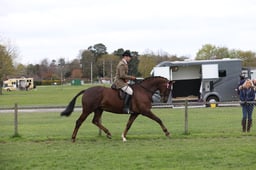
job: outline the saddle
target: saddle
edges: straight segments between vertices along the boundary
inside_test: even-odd
[[[123,100],[125,98],[126,92],[125,93],[122,89],[118,89],[115,84],[113,84],[111,85],[111,89],[114,89],[112,90],[118,91],[118,95],[121,100]]]

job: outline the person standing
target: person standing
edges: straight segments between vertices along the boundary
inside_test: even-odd
[[[245,132],[250,132],[250,129],[252,125],[252,115],[254,107],[254,103],[253,102],[255,98],[255,92],[254,88],[253,83],[251,80],[247,79],[240,87],[239,85],[240,98],[242,109],[243,116],[242,117],[242,123],[241,121],[242,127],[242,131]],[[246,129],[246,121],[248,118],[247,127]]]
[[[130,80],[134,80],[137,78],[128,74],[128,64],[132,58],[131,54],[129,50],[127,50],[122,54],[122,58],[121,60],[118,64],[116,68],[116,73],[114,83],[115,84],[117,89],[122,89],[126,94],[124,100],[124,105],[123,112],[126,113],[132,113],[130,110],[131,96],[132,98],[133,92],[132,88],[128,85],[128,81]]]

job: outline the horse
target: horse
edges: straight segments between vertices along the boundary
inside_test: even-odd
[[[75,104],[77,97],[83,94],[82,99],[82,112],[80,116],[77,120],[75,126],[72,136],[72,142],[75,142],[78,131],[81,125],[92,112],[94,112],[94,116],[92,120],[92,123],[105,132],[106,136],[111,139],[111,133],[107,128],[103,126],[101,122],[101,118],[103,111],[111,112],[118,114],[126,114],[123,111],[124,101],[120,97],[119,90],[107,87],[101,86],[95,86],[84,90],[80,91],[70,102],[66,108],[62,113],[61,111],[61,116],[70,116],[74,109]],[[139,114],[147,117],[157,122],[160,126],[167,137],[171,136],[167,129],[162,122],[162,120],[152,113],[151,109],[152,107],[152,97],[155,92],[159,90],[162,103],[163,102],[167,102],[171,90],[172,82],[163,77],[157,76],[155,77],[148,77],[138,83],[131,85],[134,92],[131,101],[131,110],[134,111],[130,115],[124,131],[121,136],[123,141],[127,141],[126,136],[128,131]]]

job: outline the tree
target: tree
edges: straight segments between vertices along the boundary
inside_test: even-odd
[[[6,50],[8,49],[4,46],[0,44],[0,62],[1,60],[0,65],[0,94],[2,94],[2,88],[4,79],[9,75],[11,75],[14,71],[14,69],[12,57],[12,53],[9,51]]]
[[[215,54],[215,59],[230,58],[230,53],[228,49],[229,48],[223,47],[216,47],[215,53],[214,56]]]
[[[88,50],[92,52],[96,58],[96,62],[97,60],[97,58],[105,54],[107,54],[107,49],[105,45],[101,43],[97,43],[99,44],[96,44],[92,46],[88,47]]]
[[[95,77],[98,75],[94,74],[98,72],[96,64],[96,59],[93,52],[89,50],[84,50],[81,54],[81,62],[83,77],[89,79],[91,79],[91,76],[92,74],[94,78]]]
[[[49,71],[49,63],[47,59],[43,59],[41,62],[39,70],[40,72],[41,79],[46,80],[47,80],[51,79],[51,75]]]
[[[235,49],[231,50],[230,49],[229,54],[230,58],[240,58],[239,53],[239,51],[237,50],[233,50]]]
[[[216,56],[216,47],[210,44],[208,44],[204,45],[197,53],[196,56],[196,60],[204,60],[211,59]]]
[[[80,69],[80,60],[78,59],[74,59],[70,64],[70,70],[79,69]]]
[[[157,58],[150,55],[144,55],[139,57],[139,61],[140,61],[138,66],[138,70],[141,74],[141,76],[145,78],[146,77],[150,76],[150,73],[153,68],[154,67],[155,67],[157,63],[156,59]]]
[[[132,58],[132,59],[129,63],[129,69],[128,74],[130,75],[137,76],[141,76],[141,75],[138,70],[139,59],[138,58],[139,54],[138,56],[138,52],[134,51],[131,52]]]
[[[229,50],[228,48],[224,47],[217,47],[213,45],[207,44],[206,43],[198,52],[196,58],[197,60],[208,59],[213,59],[232,58],[239,58],[243,60],[243,66],[248,67],[256,67],[256,53],[251,51],[234,50]]]
[[[243,66],[248,67],[256,67],[256,54],[254,52],[248,51],[242,51],[240,50],[237,52],[239,56],[239,58],[243,60]]]
[[[97,63],[98,63],[99,67],[99,71],[100,71],[99,75],[102,77],[105,77],[110,78],[111,82],[113,81],[113,78],[115,74],[116,65],[117,65],[120,59],[119,56],[118,56],[111,54],[107,54],[102,56],[101,56]]]
[[[116,50],[112,53],[115,55],[120,57],[121,59],[122,57],[123,52],[124,54],[124,49],[122,48],[120,48]]]
[[[41,76],[40,69],[41,66],[38,64],[34,65],[32,64],[28,64],[30,65],[26,66],[26,76],[29,77],[33,77],[35,81],[36,80],[41,80]]]
[[[76,68],[72,70],[72,72],[71,77],[76,79],[76,78],[80,79],[82,77],[82,73],[81,69]]]
[[[15,75],[18,77],[26,76],[26,67],[22,64],[18,64],[18,65],[15,70]]]
[[[66,69],[67,71],[66,67],[66,63],[64,58],[60,58],[58,61],[58,66],[59,70],[58,68],[60,76],[61,84],[63,84],[64,79],[65,81],[66,75]]]
[[[65,61],[65,59],[64,58],[60,58],[58,61],[58,65],[63,66],[66,64]]]

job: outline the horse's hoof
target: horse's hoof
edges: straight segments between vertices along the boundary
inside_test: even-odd
[[[123,142],[126,142],[127,140],[125,136],[124,135],[124,134],[121,135]]]
[[[166,135],[166,137],[170,138],[171,136],[172,135],[168,132]]]

